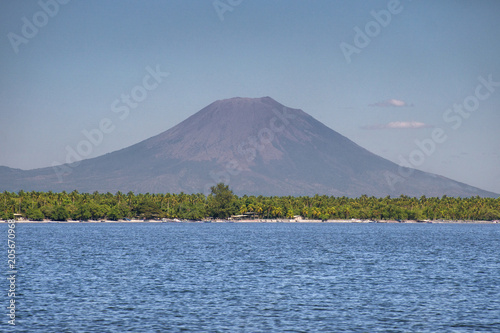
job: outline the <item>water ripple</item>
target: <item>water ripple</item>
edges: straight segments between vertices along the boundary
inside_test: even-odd
[[[177,332],[192,331],[215,332],[309,332],[313,331],[338,332],[500,332],[500,260],[499,251],[500,227],[493,225],[264,224],[128,224],[23,224],[18,226],[19,267],[18,324],[14,331],[39,332]],[[0,230],[5,234],[6,228],[2,225]]]

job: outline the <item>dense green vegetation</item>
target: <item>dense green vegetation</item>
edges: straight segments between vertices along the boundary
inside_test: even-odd
[[[313,197],[293,197],[235,196],[225,184],[212,187],[212,193],[207,196],[200,194],[164,194],[104,193],[52,192],[27,192],[21,191],[17,193],[6,192],[0,193],[0,220],[13,218],[15,213],[32,220],[40,220],[47,219],[59,221],[68,220],[86,220],[136,218],[144,219],[163,218],[173,218],[199,220],[209,217],[224,218],[237,214],[254,213],[257,218],[292,218],[297,215],[313,219],[357,219],[430,220],[444,219],[449,220],[500,220],[500,199],[475,197],[467,198],[444,197],[438,198],[427,198],[423,196],[419,198],[409,197],[403,195],[397,198],[379,198],[363,196],[356,198],[323,196],[317,195]]]

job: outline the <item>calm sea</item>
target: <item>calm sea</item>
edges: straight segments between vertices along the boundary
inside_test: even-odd
[[[500,225],[372,224],[180,224],[105,224],[17,224],[16,235],[18,262],[16,324],[14,331],[46,332],[319,332],[500,332]],[[7,284],[4,279],[2,302],[4,311],[0,332],[13,329],[7,325]],[[0,229],[5,249],[2,267],[7,267],[7,224],[1,224]]]

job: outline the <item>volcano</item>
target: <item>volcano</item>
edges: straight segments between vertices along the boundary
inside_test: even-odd
[[[359,196],[364,194],[377,197],[406,195],[411,196],[478,196],[494,197],[498,195],[440,176],[412,169],[404,169],[393,163],[368,151],[318,121],[300,109],[288,108],[269,97],[256,98],[233,98],[214,102],[167,131],[124,149],[73,164],[24,171],[0,166],[0,191],[63,191],[98,192],[175,193],[208,193],[210,187],[219,182],[225,182],[238,195],[263,195],[267,196],[308,195]]]

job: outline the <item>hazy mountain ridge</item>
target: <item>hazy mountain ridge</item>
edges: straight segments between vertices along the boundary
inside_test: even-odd
[[[398,165],[370,152],[329,128],[300,109],[287,108],[269,97],[256,98],[233,98],[214,102],[167,131],[131,146],[102,156],[82,161],[78,166],[64,168],[71,171],[59,180],[53,168],[44,168],[24,171],[4,167],[0,168],[0,190],[71,191],[75,189],[81,192],[154,192],[193,193],[204,192],[218,181],[225,181],[237,194],[272,195],[306,195],[323,194],[339,196],[359,196],[363,194],[378,196],[420,195],[435,196],[497,196],[496,194],[439,176],[415,170],[412,175],[391,186],[387,179],[387,174],[398,175]]]

